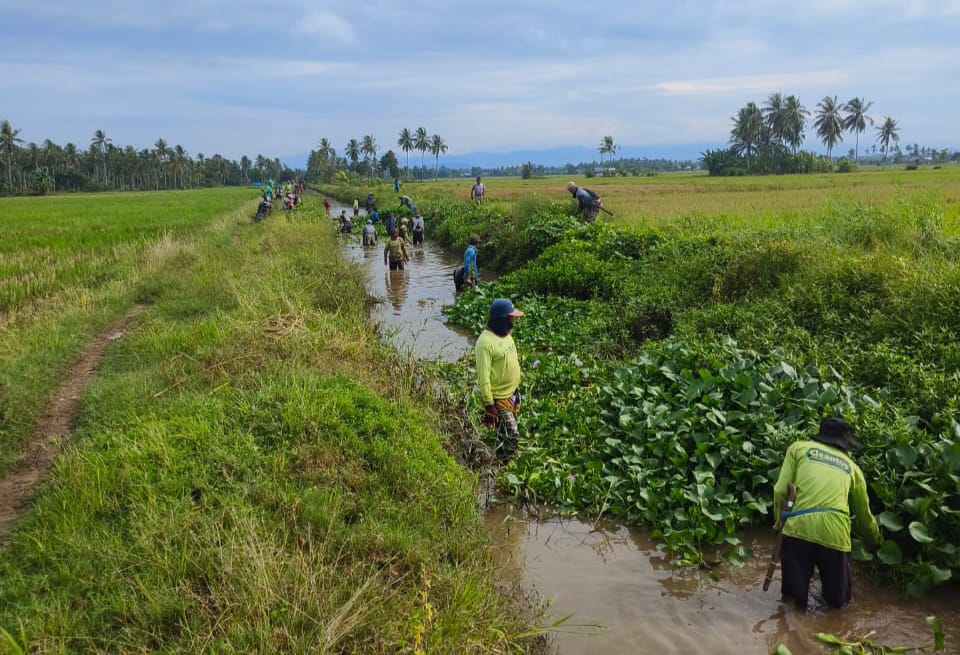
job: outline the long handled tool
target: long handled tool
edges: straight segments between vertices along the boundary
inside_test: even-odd
[[[781,517],[777,541],[774,552],[771,558],[762,587],[763,591],[767,591],[770,585],[780,558],[781,550],[784,538],[783,533],[783,527],[786,519]],[[789,483],[787,498],[785,508],[785,512],[790,512],[794,505],[797,491],[795,485]]]
[[[601,206],[597,208],[601,209],[600,210],[611,216],[613,216],[613,213],[605,208]]]

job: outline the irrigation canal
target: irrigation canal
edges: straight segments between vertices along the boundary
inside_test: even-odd
[[[932,634],[924,618],[936,614],[946,631],[947,650],[960,649],[960,599],[946,591],[921,601],[901,600],[893,589],[873,586],[860,576],[855,582],[853,604],[840,610],[800,612],[779,601],[779,572],[769,592],[760,589],[773,546],[773,533],[759,529],[745,537],[755,554],[742,568],[726,564],[708,572],[675,567],[645,531],[605,520],[598,522],[558,517],[515,516],[506,505],[493,505],[486,515],[487,526],[497,535],[496,546],[504,577],[547,601],[551,618],[571,617],[555,631],[554,642],[559,655],[650,653],[701,653],[737,655],[771,653],[782,642],[796,655],[828,652],[815,637],[819,631],[854,640],[872,632],[870,640],[890,646],[931,644]],[[410,248],[411,260],[405,271],[389,273],[383,263],[383,240],[374,247],[363,248],[359,234],[365,220],[362,214],[342,244],[349,259],[367,268],[370,295],[381,300],[372,310],[372,318],[394,345],[426,359],[443,358],[451,362],[472,351],[473,337],[453,330],[442,320],[442,307],[455,299],[451,272],[461,259],[430,243]],[[335,206],[330,213],[336,217],[343,207]]]

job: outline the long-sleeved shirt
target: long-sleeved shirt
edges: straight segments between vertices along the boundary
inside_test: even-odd
[[[475,356],[479,387],[484,405],[492,405],[495,398],[506,398],[519,388],[521,373],[516,347],[511,335],[501,336],[486,328],[478,338],[475,345]]]
[[[464,255],[464,279],[478,279],[479,275],[477,260],[477,247],[470,243],[467,248]]]
[[[813,440],[801,440],[792,444],[787,450],[774,491],[774,502],[778,520],[780,509],[785,506],[788,484],[793,483],[797,489],[796,501],[792,511],[800,514],[788,517],[783,525],[783,534],[844,552],[851,552],[851,510],[854,516],[854,527],[869,545],[879,545],[881,539],[877,523],[869,508],[866,483],[861,469],[843,450]],[[803,510],[816,510],[808,513]]]

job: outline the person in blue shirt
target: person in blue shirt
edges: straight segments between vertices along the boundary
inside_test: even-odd
[[[380,222],[380,217],[375,203],[372,208],[372,212],[370,213],[370,217],[371,222],[375,225]]]
[[[480,237],[475,234],[470,237],[468,246],[464,254],[464,264],[456,268],[453,274],[456,292],[461,292],[464,286],[476,286],[479,281],[479,274],[477,262],[477,254],[480,243]]]
[[[397,227],[397,223],[395,215],[393,212],[389,212],[385,221],[385,227],[387,234],[391,234],[394,228]]]

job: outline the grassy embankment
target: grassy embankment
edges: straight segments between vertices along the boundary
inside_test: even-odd
[[[514,202],[496,200],[476,209],[465,200],[466,181],[456,184],[456,199],[429,182],[406,189],[427,215],[428,237],[461,249],[472,231],[485,236],[479,265],[512,271],[491,285],[463,293],[449,315],[456,321],[481,330],[490,298],[509,295],[527,313],[514,330],[523,364],[537,357],[544,365],[526,372],[525,437],[503,480],[520,494],[591,515],[613,515],[648,527],[681,562],[705,565],[721,555],[736,560],[748,554],[737,538],[743,525],[769,522],[771,489],[787,442],[813,431],[820,416],[843,415],[852,421],[866,446],[858,455],[887,539],[877,551],[855,542],[855,553],[914,594],[960,574],[960,394],[956,383],[960,355],[955,336],[960,328],[959,167],[939,170],[866,172],[859,174],[720,179],[689,175],[589,180],[616,216],[585,227],[572,218],[563,180],[487,180],[491,199],[524,191]],[[469,384],[472,374],[468,363],[450,373],[457,385]]]
[[[86,397],[74,436],[35,502],[0,555],[0,626],[12,636],[0,639],[0,651],[205,652],[488,652],[531,647],[523,637],[528,627],[498,588],[470,478],[445,451],[435,412],[411,388],[412,364],[385,351],[366,324],[364,274],[343,261],[330,225],[309,205],[288,216],[277,212],[260,226],[249,222],[255,200],[223,192],[220,209],[205,205],[184,233],[119,238],[103,248],[117,259],[99,276],[77,278],[16,307],[3,335],[5,384],[11,386],[51,340],[70,341],[42,363],[51,384],[34,384],[4,398],[4,416],[32,415],[85,341],[137,300],[150,304],[128,335],[110,348]],[[212,198],[200,192],[133,197],[120,215],[154,214],[157,204],[178,197],[178,213]],[[100,216],[99,197],[60,199],[78,210],[37,222],[43,229],[83,212]],[[43,252],[49,237],[31,238],[20,236]],[[26,437],[22,432],[4,445],[8,452]]]

